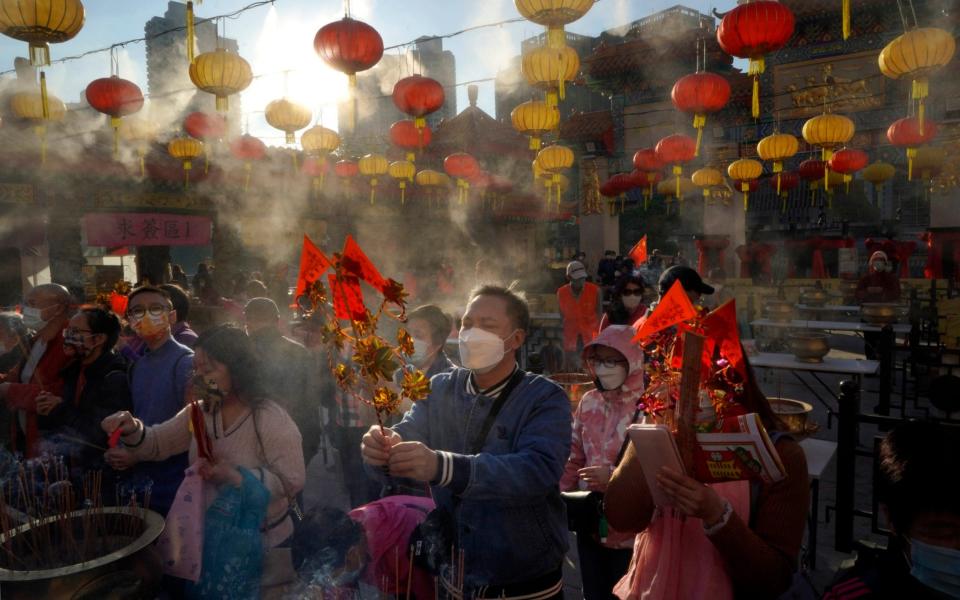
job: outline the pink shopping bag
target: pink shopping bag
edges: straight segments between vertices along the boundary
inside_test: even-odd
[[[158,547],[163,563],[164,573],[172,576],[197,582],[201,574],[205,506],[204,497],[204,481],[198,472],[204,460],[200,459],[185,471],[185,476],[177,491],[175,498],[167,515],[165,528],[158,541]]]

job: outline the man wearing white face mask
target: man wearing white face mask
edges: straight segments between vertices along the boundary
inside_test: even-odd
[[[567,547],[566,522],[558,485],[570,448],[570,410],[567,395],[552,381],[520,370],[515,355],[525,340],[530,318],[526,302],[512,290],[487,285],[474,292],[464,314],[459,339],[463,367],[433,377],[430,397],[415,404],[400,423],[384,432],[374,425],[363,438],[363,459],[377,472],[429,483],[438,508],[432,519],[442,526],[442,534],[424,538],[436,551],[430,557],[446,597],[452,593],[465,597],[543,600],[562,597],[562,563]],[[456,554],[448,554],[452,544]]]
[[[590,391],[582,398],[574,415],[572,450],[559,486],[564,493],[582,490],[605,492],[613,470],[625,450],[626,428],[638,418],[637,404],[644,390],[643,350],[632,340],[636,332],[632,326],[612,325],[603,330],[595,340],[584,348],[583,359],[587,369],[595,378],[596,389]],[[577,531],[577,542],[585,600],[605,600],[612,597],[611,590],[627,571],[630,562],[635,535],[611,530],[603,519],[593,531]]]
[[[34,456],[39,438],[36,399],[43,392],[60,396],[63,386],[63,379],[59,372],[71,361],[64,351],[63,331],[70,317],[71,296],[65,287],[55,284],[43,284],[34,288],[28,293],[23,310],[23,324],[37,332],[28,345],[26,357],[3,377],[3,381],[0,385],[0,399],[5,400],[7,407],[16,413],[11,433],[13,448],[24,451],[28,457]]]

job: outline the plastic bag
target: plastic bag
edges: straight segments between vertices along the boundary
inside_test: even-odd
[[[202,462],[198,461],[187,469],[166,518],[166,526],[158,541],[157,546],[163,562],[163,569],[166,574],[195,582],[199,579],[202,568],[202,554],[204,530],[204,516],[205,508],[204,483],[199,473]]]
[[[203,568],[200,579],[195,584],[187,586],[187,596],[191,598],[234,600],[259,597],[263,560],[263,552],[260,527],[265,518],[270,493],[254,474],[243,468],[238,468],[242,476],[241,487],[225,486],[205,514],[203,553]]]

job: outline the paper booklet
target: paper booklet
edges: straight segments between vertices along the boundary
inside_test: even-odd
[[[696,437],[698,444],[694,457],[696,479],[705,483],[750,479],[755,479],[768,483],[778,482],[787,476],[779,456],[759,417],[755,412],[744,415],[724,419],[720,433],[698,433]]]

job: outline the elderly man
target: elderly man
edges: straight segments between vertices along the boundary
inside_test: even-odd
[[[26,296],[23,311],[23,323],[37,332],[29,342],[26,357],[3,376],[3,382],[0,386],[0,396],[15,416],[11,432],[11,444],[14,450],[23,450],[28,457],[36,456],[39,437],[36,416],[36,399],[43,391],[57,396],[62,393],[63,380],[59,373],[70,362],[63,348],[63,331],[71,316],[71,296],[65,287],[57,284],[43,284],[33,288]]]
[[[423,534],[424,545],[435,548],[428,559],[437,569],[444,596],[482,598],[521,597],[531,600],[562,598],[562,563],[567,547],[566,517],[558,486],[571,446],[571,419],[569,401],[562,389],[547,379],[520,370],[516,356],[528,333],[530,318],[527,303],[512,290],[488,285],[473,293],[463,317],[459,337],[462,367],[434,376],[429,398],[416,403],[397,426],[385,430],[373,425],[362,439],[362,452],[371,472],[407,478],[429,484],[438,509],[433,516],[433,528],[445,524],[443,535]]]

